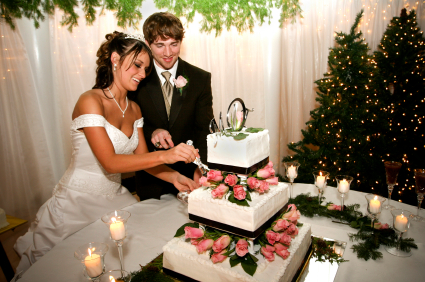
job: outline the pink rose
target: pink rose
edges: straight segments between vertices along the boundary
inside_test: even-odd
[[[278,219],[272,229],[276,232],[282,231],[287,229],[290,225],[290,224],[287,220],[283,219],[279,219],[279,221]]]
[[[267,168],[265,167],[269,168],[273,168],[273,164],[272,161],[268,161],[270,162],[264,167]]]
[[[379,222],[375,223],[374,224],[374,228],[377,229],[388,229],[389,227],[389,225],[387,224],[383,224]]]
[[[187,84],[187,80],[182,76],[179,76],[177,79],[173,78],[174,83],[176,87],[177,88],[182,88]]]
[[[341,210],[341,206],[332,204],[329,204],[327,207],[328,210],[336,210],[340,211]]]
[[[257,178],[253,177],[250,177],[247,179],[247,183],[250,188],[255,190],[256,189],[260,187],[260,182]]]
[[[235,185],[233,189],[234,193],[234,197],[239,200],[244,200],[246,197],[246,193],[242,185]]]
[[[198,246],[199,240],[199,239],[191,239],[191,244],[196,246],[197,244]]]
[[[241,239],[237,242],[236,247],[236,254],[241,257],[245,256],[248,252],[248,242],[246,240],[242,239]]]
[[[279,243],[275,243],[277,244],[274,244],[275,250],[276,253],[284,259],[286,259],[290,254],[290,252],[286,250],[289,248]]]
[[[226,177],[224,182],[230,186],[234,186],[238,181],[238,177],[236,175],[230,174],[228,175],[226,176],[228,177]]]
[[[223,175],[222,177],[221,171],[211,170],[209,172],[208,170],[207,176],[207,180],[210,180],[215,182],[219,182],[223,180]]]
[[[227,252],[224,249],[223,251],[215,253],[211,256],[211,260],[214,264],[217,263],[224,261],[227,257],[227,256],[222,255]]]
[[[267,261],[268,260],[270,262],[274,261],[275,257],[274,253],[275,249],[276,248],[270,245],[266,245],[261,248],[261,252]]]
[[[389,229],[389,225],[386,223],[385,225],[384,223],[381,227],[381,229]]]
[[[260,186],[257,190],[260,194],[264,193],[268,191],[269,191],[269,183],[268,183],[265,181],[260,181]]]
[[[278,185],[278,177],[271,177],[265,180],[268,184],[269,182],[269,185]]]
[[[282,236],[278,233],[273,232],[272,230],[268,230],[265,235],[266,235],[267,241],[268,239],[269,244],[273,245],[274,243],[279,241],[281,237]]]
[[[284,213],[286,214],[283,214],[282,218],[285,219],[286,219],[292,222],[296,222],[296,221],[301,218],[299,217],[301,216],[299,210],[293,209],[289,210],[291,211]]]
[[[212,248],[214,241],[215,240],[209,239],[205,239],[201,241],[196,245],[196,248],[198,253],[202,253]]]
[[[288,234],[284,233],[282,233],[279,242],[287,246],[289,246],[291,242],[292,238]]]
[[[290,225],[285,231],[285,233],[289,235],[293,238],[298,234],[298,229],[294,224],[290,224]]]
[[[222,251],[224,249],[230,244],[231,240],[230,236],[226,235],[223,235],[215,241],[212,248],[213,248],[214,252],[218,253]]]
[[[185,233],[185,238],[188,239],[188,238],[195,239],[200,238],[204,236],[204,232],[203,230],[199,228],[195,228],[188,226],[187,225],[184,229]]]
[[[210,181],[209,183],[207,177],[203,176],[199,179],[199,184],[202,186],[206,187],[210,187],[211,185]]]
[[[244,115],[242,114],[244,113],[239,111],[236,113],[237,125],[236,127],[238,128],[242,125],[243,117]]]
[[[258,170],[257,175],[258,177],[263,178],[265,179],[270,177],[271,176],[270,169],[268,168],[265,168]]]
[[[213,198],[217,198],[221,199],[227,193],[229,189],[225,184],[221,184],[211,192]]]
[[[289,204],[286,211],[292,210],[290,211],[294,210],[297,210],[297,208],[295,204]]]

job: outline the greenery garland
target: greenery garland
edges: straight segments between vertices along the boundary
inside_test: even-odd
[[[302,11],[300,7],[299,0],[249,0],[245,1],[229,0],[177,0],[173,1],[165,0],[154,0],[157,8],[161,9],[165,8],[172,12],[177,16],[186,18],[188,23],[192,22],[196,12],[202,16],[201,27],[201,31],[210,32],[214,30],[218,36],[225,26],[228,31],[233,25],[240,32],[250,29],[251,33],[256,22],[262,25],[266,20],[270,25],[271,15],[271,9],[276,8],[281,9],[281,13],[280,22],[281,26],[289,19],[294,21],[296,16],[301,14]],[[25,17],[34,21],[34,25],[37,29],[46,16],[53,15],[56,8],[64,13],[61,25],[67,25],[70,32],[74,27],[78,26],[78,15],[75,11],[81,5],[85,15],[87,25],[91,25],[95,21],[97,14],[96,8],[100,10],[99,16],[106,10],[114,11],[118,22],[118,26],[123,28],[132,27],[136,29],[138,24],[143,17],[140,11],[144,0],[63,0],[34,0],[30,1],[18,0],[2,0],[0,6],[0,21],[5,21],[13,30],[15,27],[14,19],[19,19]]]
[[[397,246],[397,240],[398,238],[394,229],[393,228],[383,229],[371,228],[371,219],[361,213],[357,209],[361,206],[357,204],[345,206],[343,212],[336,210],[330,210],[326,207],[332,203],[330,202],[325,205],[320,205],[317,196],[311,196],[309,194],[301,194],[288,202],[296,205],[301,214],[307,217],[321,216],[338,220],[343,223],[349,225],[353,228],[358,229],[358,233],[349,233],[350,242],[359,241],[359,243],[353,245],[351,249],[356,253],[358,258],[366,260],[372,259],[374,260],[382,258],[382,253],[378,250],[381,244],[382,245],[393,247]],[[413,248],[417,250],[417,246],[412,238],[402,238],[400,245],[401,250],[408,252]],[[322,197],[320,198],[323,200],[326,198]]]

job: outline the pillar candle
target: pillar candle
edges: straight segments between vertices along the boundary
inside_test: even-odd
[[[324,188],[326,177],[321,175],[323,174],[320,171],[320,175],[317,176],[316,181],[316,186],[321,189],[322,188]]]
[[[370,200],[369,207],[369,209],[370,213],[375,214],[379,213],[381,205],[381,203],[378,199],[376,195],[374,198]]]
[[[114,218],[112,218],[113,223],[111,223],[110,227],[111,237],[112,239],[117,241],[125,238],[125,227],[123,222],[121,221],[116,221],[116,219]]]
[[[98,276],[103,273],[103,269],[101,261],[101,257],[97,254],[91,254],[91,252],[89,248],[89,256],[86,257],[84,262],[88,276],[93,278]]]
[[[349,190],[349,184],[347,180],[345,179],[344,179],[340,181],[338,187],[338,191],[341,193],[347,193]]]
[[[296,166],[295,168],[292,164],[288,169],[288,177],[291,179],[293,179],[297,177],[297,175]]]
[[[396,218],[394,226],[395,229],[401,232],[405,232],[407,229],[408,221],[407,217],[402,214],[397,216],[396,217]]]

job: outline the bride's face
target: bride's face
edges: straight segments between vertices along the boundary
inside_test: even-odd
[[[122,64],[121,65],[117,64],[117,69],[114,76],[114,80],[116,80],[116,83],[121,85],[125,90],[130,91],[136,91],[139,84],[146,76],[146,71],[149,69],[150,61],[149,55],[145,52],[140,52],[133,62],[134,54],[130,54],[126,56]]]

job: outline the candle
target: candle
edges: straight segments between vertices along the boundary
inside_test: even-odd
[[[115,282],[115,280],[113,276],[109,276],[109,278],[110,282]]]
[[[394,226],[395,229],[401,232],[405,232],[407,229],[408,221],[407,217],[402,214],[397,216],[396,217],[396,218]]]
[[[338,187],[338,191],[341,193],[347,193],[349,190],[349,184],[347,180],[345,179],[344,179],[340,181]]]
[[[111,237],[112,239],[117,241],[125,238],[125,227],[123,222],[121,221],[117,221],[114,217],[111,219],[113,223],[111,223],[110,227]]]
[[[89,255],[90,256],[85,257],[85,261],[84,261],[86,269],[86,271],[89,277],[96,277],[103,273],[103,268],[101,262],[101,257],[97,254],[92,254],[90,249],[88,249]]]
[[[324,176],[322,176],[322,172],[319,173],[321,174],[317,176],[316,181],[316,186],[321,189],[322,188],[324,188],[326,177]]]
[[[297,174],[296,167],[292,165],[288,168],[288,177],[291,179],[293,179],[297,177]]]
[[[369,205],[369,209],[370,213],[375,214],[379,213],[381,205],[381,202],[379,201],[377,196],[374,197],[374,198],[370,200]]]

